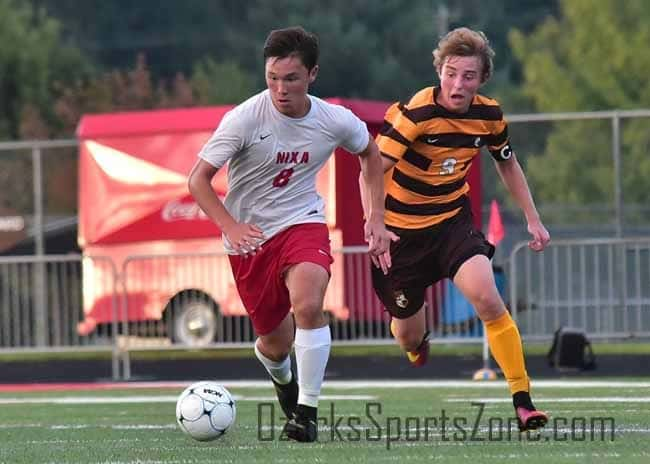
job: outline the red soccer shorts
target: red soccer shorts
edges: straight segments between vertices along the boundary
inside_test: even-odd
[[[333,261],[331,254],[328,227],[321,223],[307,223],[292,226],[276,235],[262,245],[262,249],[253,256],[229,255],[234,278],[240,297],[257,334],[265,335],[273,331],[287,315],[291,307],[289,293],[284,280],[286,270],[292,265],[304,262],[309,262],[321,265],[330,275],[330,266]]]

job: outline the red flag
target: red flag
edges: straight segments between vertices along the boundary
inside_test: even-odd
[[[498,204],[496,200],[492,200],[491,205],[487,235],[487,240],[491,243],[496,246],[505,236],[505,232],[499,209]]]

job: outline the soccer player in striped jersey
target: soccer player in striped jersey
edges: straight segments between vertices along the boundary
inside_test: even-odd
[[[491,351],[508,382],[520,427],[524,431],[545,425],[548,416],[533,406],[519,331],[497,290],[490,260],[495,249],[473,225],[466,176],[473,160],[485,145],[494,159],[497,170],[507,189],[524,213],[532,239],[529,244],[534,251],[542,251],[551,239],[538,214],[525,177],[508,138],[508,128],[499,105],[495,100],[478,94],[479,88],[491,77],[493,52],[484,34],[467,28],[457,28],[441,39],[434,53],[434,65],[440,80],[439,85],[425,88],[415,94],[407,104],[395,104],[388,109],[383,127],[377,139],[382,156],[385,178],[385,218],[387,226],[394,234],[390,252],[392,266],[387,274],[379,270],[383,257],[373,258],[373,285],[378,296],[392,316],[391,331],[414,366],[425,364],[429,350],[428,334],[425,329],[424,292],[428,286],[443,278],[450,278],[472,305],[485,326]],[[364,204],[366,215],[372,208]],[[366,187],[360,178],[362,194]]]

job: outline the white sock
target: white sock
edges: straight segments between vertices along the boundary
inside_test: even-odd
[[[299,391],[298,404],[314,407],[318,407],[318,401],[327,362],[329,357],[331,344],[331,335],[329,326],[316,329],[297,329],[294,342],[298,375]]]
[[[291,360],[289,354],[283,361],[274,361],[266,357],[259,349],[256,341],[254,347],[255,353],[260,362],[262,363],[272,378],[279,384],[288,384],[291,380],[292,376],[291,369]]]

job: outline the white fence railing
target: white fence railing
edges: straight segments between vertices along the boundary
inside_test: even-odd
[[[217,253],[128,257],[119,271],[109,258],[73,255],[0,257],[0,351],[103,350],[112,352],[113,378],[130,377],[129,351],[150,349],[243,346],[250,346],[255,336],[236,293],[226,256]],[[498,273],[497,280],[515,316],[524,339],[546,341],[562,326],[585,330],[590,337],[613,339],[650,338],[650,238],[555,241],[542,254],[533,253],[523,243],[516,246],[510,256],[506,285],[503,273]],[[334,267],[326,301],[334,343],[341,344],[392,343],[389,331],[389,318],[374,294],[370,278],[370,262],[362,246],[335,251],[335,261],[343,265]],[[482,327],[468,303],[447,280],[429,288],[426,296],[428,325],[434,343],[481,343]]]
[[[577,328],[588,333],[590,337],[612,339],[650,337],[650,237],[631,239],[601,239],[553,241],[543,253],[535,253],[523,242],[514,247],[509,260],[509,299],[521,331],[527,339],[549,339],[557,329],[563,326]]]

